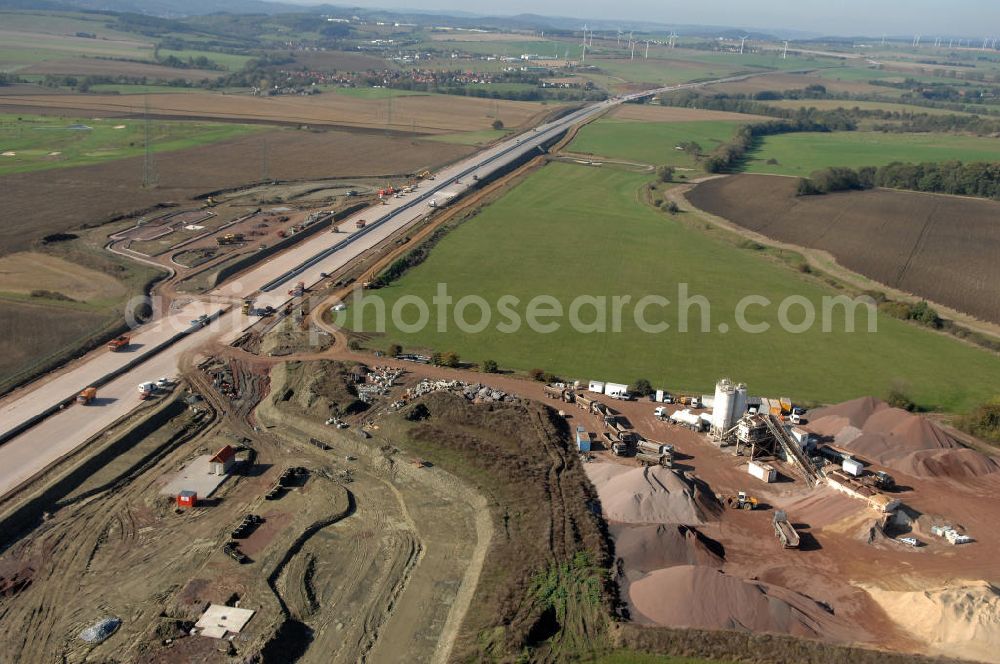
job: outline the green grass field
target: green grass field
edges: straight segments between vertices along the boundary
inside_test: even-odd
[[[1000,161],[1000,139],[950,134],[899,134],[856,131],[851,132],[787,134],[765,137],[760,147],[753,152],[746,171],[757,173],[807,175],[818,169],[833,166],[879,166],[895,161],[913,162],[954,160],[973,161]],[[777,160],[777,164],[766,164],[769,159]]]
[[[142,121],[136,120],[62,118],[50,116],[0,115],[0,175],[63,167],[89,165],[144,154],[145,129]],[[180,121],[151,121],[150,134],[154,152],[163,152],[183,149],[225,140],[264,128],[254,125]]]
[[[641,162],[654,165],[667,164],[682,168],[701,169],[694,158],[683,151],[675,149],[678,144],[688,141],[697,142],[705,155],[732,137],[736,130],[742,123],[735,121],[703,121],[676,123],[660,123],[610,119],[601,119],[584,127],[571,144],[570,151]]]
[[[823,110],[842,108],[850,109],[857,108],[864,110],[882,110],[894,112],[935,115],[968,115],[972,113],[961,113],[945,109],[890,102],[876,101],[866,101],[827,99],[787,99],[765,102],[770,106],[789,109],[812,108]]]
[[[1000,393],[1000,357],[896,319],[878,316],[878,331],[868,334],[864,313],[858,316],[858,333],[844,333],[842,309],[829,318],[832,331],[824,333],[818,325],[800,334],[779,328],[778,305],[787,296],[802,296],[820,312],[822,297],[835,292],[790,268],[691,228],[640,201],[640,191],[649,176],[553,162],[440,241],[427,260],[395,283],[372,294],[384,299],[388,312],[403,295],[422,299],[430,308],[440,282],[457,301],[465,295],[480,295],[490,306],[493,318],[481,333],[458,330],[453,317],[433,318],[422,329],[402,331],[389,315],[386,334],[371,343],[379,348],[395,341],[407,348],[455,351],[466,361],[496,360],[502,368],[521,370],[540,368],[569,378],[609,380],[628,383],[642,377],[672,390],[707,390],[723,375],[747,382],[756,394],[787,394],[796,399],[830,402],[871,394],[884,396],[894,381],[903,381],[916,402],[949,410],[962,410]],[[571,302],[580,295],[607,297],[608,333],[574,331],[564,315],[556,331],[540,332],[527,327],[527,303],[538,295],[552,295],[567,313]],[[646,295],[662,295],[675,304],[650,307],[645,318],[651,323],[669,322],[669,330],[656,334],[639,330],[631,306],[624,307],[620,331],[613,331],[611,297],[629,295],[633,304]],[[751,307],[750,320],[772,325],[765,334],[737,331],[735,313],[738,302],[748,294],[769,297],[771,306]],[[690,331],[680,333],[679,285],[687,283],[689,295],[704,295],[710,303],[709,331],[703,332],[700,307],[689,310]],[[505,301],[523,323],[516,332],[497,329],[511,319],[499,303],[502,296],[515,296],[519,302]],[[377,331],[374,307],[361,312],[366,332]],[[403,327],[417,320],[418,310],[412,304],[403,311]],[[594,321],[594,307],[586,305],[579,313],[580,321]],[[480,320],[479,308],[471,305],[464,317],[473,324]],[[445,333],[436,330],[442,319],[448,324]]]

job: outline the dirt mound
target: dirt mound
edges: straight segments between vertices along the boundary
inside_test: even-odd
[[[806,596],[784,588],[739,578],[705,566],[683,565],[655,571],[630,585],[630,598],[633,605],[649,621],[666,626],[711,629],[732,629],[786,634],[805,637],[822,637],[843,640],[847,637],[847,630],[829,611]]]
[[[698,525],[705,523],[710,507],[704,504],[695,486],[670,469],[659,467],[639,467],[631,468],[615,464],[592,463],[586,465],[587,474],[597,489],[607,520],[623,523],[644,523]]]
[[[810,429],[821,435],[832,437],[835,443],[865,459],[915,477],[936,477],[959,478],[977,477],[997,471],[1000,467],[995,460],[963,446],[942,428],[924,417],[896,408],[871,397],[866,397],[812,411],[809,425]]]
[[[865,588],[890,617],[916,637],[924,639],[931,653],[973,659],[986,662],[1000,662],[1000,590],[985,581],[973,581],[948,587],[909,591],[893,591],[876,588]]]
[[[874,397],[868,396],[821,408],[815,409],[809,412],[809,420],[810,428],[820,434],[833,436],[846,426],[852,426],[860,430],[869,418],[878,411],[888,408],[888,404]]]
[[[368,408],[367,404],[360,400],[350,372],[355,364],[327,361],[309,363],[289,362],[275,367],[272,372],[272,384],[284,386],[271,395],[274,404],[279,407],[291,407],[307,416],[324,419],[332,417],[341,417],[358,413]]]
[[[615,555],[622,560],[624,570],[627,575],[647,573],[656,570],[678,565],[695,565],[718,568],[724,563],[724,549],[720,544],[704,536],[694,528],[664,524],[639,526],[619,524],[609,528],[615,544]]]

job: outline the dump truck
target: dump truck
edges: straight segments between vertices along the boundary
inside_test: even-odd
[[[301,281],[296,284],[294,289],[288,291],[288,295],[294,297],[302,297],[305,291],[305,282]]]
[[[254,299],[248,298],[243,300],[242,305],[242,311],[243,315],[251,315],[253,309]]]
[[[156,390],[156,385],[152,382],[145,382],[138,385],[139,398],[142,400],[146,400],[150,398]]]
[[[85,405],[89,405],[96,399],[97,393],[97,387],[90,386],[81,391],[77,397],[76,402]]]
[[[637,444],[639,449],[651,454],[655,454],[659,455],[664,454],[673,453],[673,446],[668,444],[663,444],[647,440],[639,440]]]
[[[357,229],[361,229],[365,227],[366,225],[366,220],[362,219],[360,219],[355,222],[355,225]]]
[[[562,400],[565,394],[565,389],[547,385],[543,389],[545,396],[555,399]]]
[[[759,502],[757,498],[749,495],[744,491],[740,491],[735,495],[721,495],[717,497],[721,502],[732,509],[753,510],[759,506]]]
[[[636,458],[639,463],[645,466],[663,466],[669,468],[673,466],[673,459],[672,455],[660,454],[654,454],[641,450],[636,453]]]
[[[778,510],[774,513],[773,522],[775,533],[784,548],[798,548],[800,543],[800,537],[788,519],[785,511]]]
[[[126,350],[130,343],[130,336],[122,335],[108,342],[107,346],[110,351],[115,352]]]

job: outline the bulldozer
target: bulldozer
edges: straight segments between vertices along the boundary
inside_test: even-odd
[[[748,494],[744,491],[740,491],[735,495],[718,495],[717,498],[728,507],[733,509],[752,510],[757,509],[759,502],[757,498]]]

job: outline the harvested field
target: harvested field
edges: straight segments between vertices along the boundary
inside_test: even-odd
[[[923,297],[990,322],[1000,322],[1000,263],[996,259],[1000,238],[1000,226],[996,223],[1000,202],[911,192],[877,190],[804,197],[795,197],[796,179],[753,175],[741,175],[704,182],[686,196],[697,207],[776,240],[830,252],[841,265],[885,285]]]
[[[194,82],[205,80],[215,80],[227,72],[219,71],[191,69],[179,69],[152,63],[97,59],[93,58],[66,58],[49,60],[31,65],[22,69],[17,73],[27,75],[38,75],[55,74],[85,76],[91,75],[104,76],[142,76],[167,80],[181,79]]]
[[[435,33],[429,37],[433,41],[476,42],[521,42],[546,41],[544,38],[536,35],[512,33],[495,33],[448,31],[449,32]]]
[[[712,85],[703,89],[708,94],[720,93],[735,94],[751,94],[768,90],[775,90],[780,91],[792,89],[802,89],[809,85],[817,84],[824,85],[828,91],[836,93],[843,92],[855,94],[872,93],[884,95],[892,95],[893,90],[889,88],[873,86],[864,81],[846,81],[834,80],[813,74],[798,74],[784,73],[751,78],[746,80]]]
[[[419,95],[399,97],[391,100],[358,98],[346,95],[324,94],[308,97],[283,97],[271,98],[221,94],[181,94],[149,95],[149,114],[163,118],[198,119],[355,127],[432,134],[489,129],[497,116],[511,128],[526,124],[547,108],[535,103],[436,95]],[[0,112],[52,112],[57,109],[65,113],[135,116],[143,114],[145,97],[110,95],[29,95],[0,97]]]
[[[996,460],[964,446],[934,422],[921,416],[896,408],[891,408],[885,402],[867,397],[811,411],[808,427],[813,431],[832,440],[839,446],[857,454],[861,458],[913,477],[932,478],[970,479],[998,472],[1000,465]]]
[[[123,296],[126,292],[123,284],[110,275],[75,264],[56,256],[35,252],[24,252],[0,257],[0,293],[11,293],[27,295],[36,290],[44,290],[64,295],[78,302],[87,302],[112,299]]]
[[[615,109],[609,116],[622,120],[632,120],[646,122],[663,122],[680,123],[718,120],[727,121],[742,121],[746,123],[770,119],[763,116],[730,112],[704,110],[681,107],[662,106],[645,104],[623,104]]]
[[[27,249],[40,237],[148,207],[166,201],[181,202],[214,190],[239,186],[260,179],[263,145],[267,146],[268,173],[270,177],[285,180],[377,175],[406,172],[455,160],[469,153],[471,149],[465,146],[377,135],[331,131],[302,131],[287,129],[206,146],[155,155],[157,187],[148,189],[142,187],[142,158],[130,158],[93,166],[60,169],[50,172],[14,174],[0,177],[0,186],[5,192],[5,223],[0,229],[0,254]]]
[[[355,52],[333,51],[300,51],[294,53],[295,62],[294,66],[302,66],[310,70],[321,71],[353,71],[358,72],[373,69],[394,69],[394,65],[388,60]]]
[[[72,309],[67,307],[1,299],[0,305],[0,374],[5,380],[20,373],[36,362],[42,362],[55,351],[71,344],[82,342],[103,325],[110,323],[109,315],[105,312]]]

